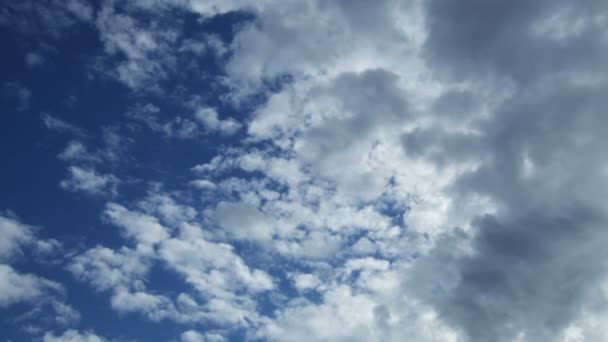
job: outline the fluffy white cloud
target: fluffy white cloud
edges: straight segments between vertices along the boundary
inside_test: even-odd
[[[0,306],[5,306],[18,302],[30,302],[45,295],[49,290],[52,291],[62,288],[59,284],[44,279],[31,274],[21,274],[16,272],[10,265],[0,264]]]
[[[127,208],[115,203],[108,203],[104,215],[113,223],[123,228],[126,236],[145,246],[153,245],[165,239],[169,236],[166,228],[161,225],[155,217],[148,215],[128,210]]]
[[[53,333],[46,333],[43,338],[43,342],[102,342],[106,341],[106,339],[91,332],[86,331],[82,332],[70,329],[66,331],[60,335],[56,335]]]
[[[140,207],[150,214],[128,209],[116,203],[109,203],[104,216],[113,224],[122,228],[124,236],[137,248],[122,247],[116,250],[104,247],[96,247],[74,257],[68,268],[77,278],[89,283],[98,290],[111,292],[111,307],[119,311],[138,312],[153,320],[170,319],[180,322],[203,320],[221,324],[232,324],[247,325],[259,320],[253,295],[275,288],[271,276],[262,270],[249,267],[230,245],[207,240],[205,232],[197,225],[187,222],[194,218],[192,208],[174,203],[170,195],[157,193],[140,203]],[[185,282],[198,291],[195,298],[185,293],[172,297],[154,293],[146,284],[146,278],[151,267],[159,261],[166,269],[182,276]],[[165,227],[151,214],[160,215],[169,226]],[[178,233],[169,235],[172,230]]]
[[[113,288],[126,288],[130,286],[137,288],[141,288],[142,281],[149,268],[149,262],[134,251],[126,248],[116,251],[102,247],[95,247],[75,257],[68,268],[76,277],[89,282],[98,290],[105,290]]]
[[[251,270],[240,257],[233,253],[231,245],[211,243],[201,238],[191,237],[187,239],[170,239],[164,242],[161,248],[160,253],[170,266],[184,275],[187,281],[191,283],[200,291],[204,293],[217,294],[222,296],[232,289],[247,288],[253,291],[261,291],[271,289],[273,285],[271,277],[264,272],[256,269]]]

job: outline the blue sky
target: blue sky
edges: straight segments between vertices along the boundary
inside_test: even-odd
[[[607,300],[607,204],[606,114],[608,6],[599,0],[575,6],[568,1],[432,0],[385,1],[115,0],[10,1],[0,5],[0,37],[4,47],[0,59],[0,156],[0,341],[84,342],[157,341],[189,342],[212,341],[606,341]]]

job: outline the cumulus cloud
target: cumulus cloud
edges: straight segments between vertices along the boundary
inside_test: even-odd
[[[604,300],[586,295],[597,290],[602,281],[602,265],[586,260],[602,260],[600,247],[581,247],[602,240],[603,212],[601,182],[605,161],[598,146],[603,146],[601,100],[605,74],[598,71],[606,49],[600,36],[606,22],[599,19],[607,8],[599,3],[576,9],[565,2],[455,3],[432,1],[407,8],[425,19],[411,22],[407,31],[398,29],[403,8],[389,1],[371,6],[327,5],[321,15],[315,3],[299,6],[256,7],[259,21],[268,25],[250,25],[237,34],[227,71],[243,92],[263,90],[262,81],[289,74],[292,80],[255,111],[247,132],[255,141],[269,141],[276,146],[272,153],[243,153],[232,162],[218,159],[195,169],[211,173],[236,167],[261,172],[268,178],[288,185],[288,195],[275,201],[266,199],[253,187],[238,186],[241,201],[261,207],[264,212],[284,220],[290,216],[301,228],[289,230],[289,241],[275,241],[284,251],[297,249],[297,231],[313,226],[302,213],[286,214],[295,203],[308,207],[319,218],[321,206],[334,201],[340,207],[372,201],[399,209],[409,230],[399,238],[404,246],[419,233],[432,239],[415,243],[424,255],[403,273],[432,272],[434,256],[451,244],[438,243],[456,227],[464,229],[469,253],[440,260],[455,277],[446,279],[428,277],[427,289],[440,288],[443,293],[420,294],[419,288],[405,281],[403,292],[419,297],[444,323],[461,332],[460,340],[556,339],[584,311]],[[278,150],[293,156],[297,166],[290,176],[303,170],[307,176],[287,183],[269,167]],[[299,181],[310,187],[309,179],[328,181],[315,206],[294,187]],[[375,26],[360,26],[364,7],[369,17],[380,18]],[[298,13],[288,27],[278,14],[293,13],[297,7]],[[298,277],[299,288],[313,288],[312,283]],[[296,319],[288,331],[295,331],[305,319]],[[319,37],[333,27],[341,34]],[[329,327],[318,326],[313,333],[329,333]],[[411,55],[399,66],[393,57]],[[387,214],[383,205],[376,204],[380,217]],[[347,268],[356,269],[361,262],[348,261]],[[379,249],[386,253],[393,248],[384,242]],[[365,241],[380,243],[378,236],[368,236]],[[575,46],[587,52],[572,56]],[[587,165],[584,171],[564,165]],[[550,283],[564,285],[550,292]],[[595,271],[585,275],[583,264]],[[311,48],[322,41],[326,48]],[[556,298],[568,298],[567,304]],[[375,57],[372,50],[383,52]]]
[[[30,302],[37,298],[41,297],[47,291],[57,287],[60,285],[45,280],[30,274],[20,274],[18,273],[8,265],[0,264],[0,274],[2,275],[0,285],[0,306],[6,306],[18,302]]]
[[[3,238],[0,244],[0,260],[6,261],[16,254],[20,253],[22,247],[28,245],[34,240],[33,227],[26,225],[11,217],[0,216],[0,230],[2,233]]]
[[[116,250],[104,247],[96,247],[74,257],[68,268],[77,278],[89,283],[98,291],[112,291],[111,305],[116,311],[141,313],[153,320],[169,319],[179,322],[203,320],[219,324],[230,324],[247,325],[258,320],[253,295],[274,288],[273,279],[265,271],[250,268],[234,251],[232,246],[207,240],[202,228],[188,221],[193,218],[189,208],[170,202],[167,195],[155,194],[147,201],[142,202],[142,208],[161,217],[169,226],[162,226],[156,217],[137,211],[133,211],[114,203],[108,204],[105,214],[109,222],[122,228],[125,235],[135,247],[124,246]],[[184,281],[199,293],[194,297],[184,292],[173,298],[153,293],[146,285],[146,278],[151,267],[160,261],[167,269],[183,277]],[[172,237],[168,233],[175,230],[179,233]],[[160,197],[165,200],[153,200]]]

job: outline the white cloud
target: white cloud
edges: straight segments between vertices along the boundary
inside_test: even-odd
[[[193,139],[199,135],[199,128],[195,121],[178,116],[168,120],[163,120],[160,116],[160,110],[157,106],[150,104],[146,104],[146,105],[138,107],[129,113],[130,117],[145,124],[150,129],[153,131],[158,132],[168,138]]]
[[[97,14],[96,23],[105,51],[109,56],[118,57],[118,62],[114,63],[109,73],[134,90],[142,89],[145,85],[151,91],[159,91],[156,81],[166,78],[167,74],[174,66],[175,61],[171,55],[171,47],[177,36],[177,32],[167,28],[160,29],[155,21],[147,25],[139,21],[133,16],[127,14],[117,13],[112,2],[105,2]]]
[[[11,304],[19,302],[30,302],[44,295],[49,289],[52,290],[59,288],[59,284],[55,283],[49,281],[31,274],[19,274],[9,266],[4,264],[0,264],[0,305],[5,307]]]
[[[321,284],[320,279],[314,274],[294,274],[293,277],[294,285],[298,291],[304,291],[314,289]]]
[[[82,166],[92,163],[102,164],[102,162],[116,163],[122,159],[125,155],[126,149],[131,140],[123,135],[119,134],[118,130],[113,127],[104,127],[102,131],[103,146],[96,149],[90,150],[85,143],[79,140],[70,140],[65,148],[57,157],[62,161],[78,164]]]
[[[165,222],[171,226],[176,227],[183,223],[189,222],[194,220],[197,214],[196,210],[190,206],[178,203],[174,199],[174,197],[166,193],[152,191],[146,198],[138,203],[138,207],[150,215],[154,215],[160,217]]]
[[[62,133],[70,133],[79,136],[86,136],[85,132],[80,128],[61,119],[50,115],[51,114],[42,114],[42,120],[45,126],[50,130]]]
[[[80,319],[80,315],[78,311],[71,306],[65,303],[65,288],[60,284],[54,281],[29,273],[20,273],[10,265],[4,264],[0,264],[0,307],[7,307],[16,304],[26,304],[27,312],[20,319],[24,322],[34,322],[38,321],[51,322],[56,325],[63,326],[72,324]]]
[[[110,174],[99,174],[93,169],[84,168],[77,166],[70,166],[68,169],[69,173],[69,177],[66,179],[60,182],[60,186],[65,190],[74,192],[79,191],[94,195],[108,194],[112,195],[116,193],[116,188],[119,182],[118,178]]]
[[[215,209],[213,216],[218,223],[225,231],[236,239],[266,241],[271,240],[273,231],[273,222],[267,218],[254,207],[246,204],[222,202],[221,201]]]
[[[170,319],[180,322],[204,320],[222,324],[248,325],[259,320],[255,307],[255,300],[249,296],[274,288],[273,279],[265,272],[248,266],[234,251],[230,245],[208,241],[205,237],[206,233],[198,226],[187,222],[193,218],[190,208],[173,203],[166,194],[155,194],[139,205],[151,214],[160,215],[170,226],[165,228],[155,216],[128,209],[116,203],[108,203],[104,216],[113,224],[121,227],[124,235],[136,245],[135,249],[125,247],[115,250],[104,247],[96,247],[74,257],[68,268],[75,277],[89,283],[99,291],[110,291],[112,309],[125,312],[138,312],[153,320]],[[155,293],[146,284],[146,278],[150,269],[156,263],[161,263],[168,271],[177,273],[198,292],[197,297],[205,299],[201,303],[187,294],[180,294],[175,298]],[[168,232],[175,230],[179,233],[171,238]]]
[[[90,161],[94,161],[99,160],[89,152],[84,144],[78,141],[70,141],[63,152],[61,152],[58,156],[59,159],[67,161],[79,160]]]
[[[35,227],[22,223],[15,218],[0,215],[0,233],[3,237],[0,243],[0,307],[6,307],[16,304],[25,304],[29,311],[23,316],[23,320],[32,320],[51,315],[52,319],[47,319],[55,324],[64,325],[70,324],[79,320],[80,314],[72,307],[65,303],[65,287],[59,283],[31,273],[21,273],[11,264],[21,260],[25,252],[32,253],[36,256],[47,258],[62,246],[55,240],[45,240],[37,238]]]
[[[18,221],[14,218],[4,216],[0,216],[0,235],[2,235],[2,239],[0,241],[0,261],[8,261],[12,256],[21,252],[21,248],[25,245],[27,245],[34,241],[33,227],[24,224]]]
[[[181,342],[220,342],[225,341],[225,338],[218,334],[212,333],[208,333],[204,334],[204,335],[193,330],[188,330],[181,334]]]
[[[240,129],[242,125],[237,121],[231,118],[225,119],[223,120],[219,119],[218,114],[216,110],[208,107],[209,108],[201,108],[196,111],[195,116],[196,119],[203,124],[203,125],[208,131],[212,132],[216,131],[224,135],[231,135],[236,133]]]
[[[136,288],[141,288],[145,276],[149,269],[150,265],[149,260],[135,251],[125,248],[115,251],[111,249],[103,247],[95,247],[79,255],[75,256],[68,267],[68,270],[73,273],[76,278],[89,282],[95,288],[99,290],[105,290],[117,288],[127,288],[132,286]]]
[[[69,11],[81,20],[86,22],[91,20],[93,16],[94,11],[91,5],[81,0],[69,0],[65,2],[66,9]]]
[[[142,291],[133,292],[126,290],[117,290],[112,297],[111,302],[112,308],[120,312],[139,312],[145,315],[151,319],[157,321],[170,317],[175,314],[171,300],[163,296],[153,294]]]
[[[104,215],[106,217],[114,224],[123,228],[126,236],[132,239],[139,244],[147,246],[158,243],[165,239],[169,236],[166,228],[161,225],[155,217],[132,211],[116,203],[108,203]]]
[[[70,329],[66,331],[60,335],[56,335],[53,333],[46,332],[43,338],[43,342],[102,342],[106,341],[106,339],[93,333],[88,331],[82,332]]]
[[[205,337],[201,334],[197,332],[192,330],[189,330],[181,334],[181,341],[184,342],[204,342],[206,341]]]
[[[345,339],[359,336],[368,340],[398,337],[376,319],[387,315],[381,307],[399,296],[394,293],[383,298],[367,293],[384,291],[398,283],[389,261],[364,256],[376,253],[396,258],[408,257],[421,249],[415,237],[418,232],[440,234],[455,211],[445,191],[459,171],[452,168],[437,170],[428,161],[405,157],[401,144],[402,135],[425,123],[418,113],[438,91],[416,54],[421,45],[421,19],[408,21],[412,27],[402,28],[409,19],[398,2],[382,2],[372,8],[360,8],[336,4],[273,2],[252,4],[235,2],[204,5],[192,2],[188,7],[209,16],[244,6],[256,14],[258,24],[241,26],[232,45],[225,83],[234,88],[227,98],[238,104],[249,95],[266,91],[264,82],[289,74],[291,82],[257,108],[247,127],[248,143],[267,143],[265,150],[248,149],[223,151],[208,163],[195,166],[192,170],[204,176],[188,183],[220,195],[206,204],[199,217],[180,210],[180,196],[144,201],[140,207],[146,214],[134,214],[131,224],[113,222],[132,232],[128,235],[137,242],[144,241],[144,232],[155,238],[145,243],[158,246],[138,257],[152,260],[154,255],[169,269],[175,271],[198,292],[195,297],[179,297],[198,313],[216,322],[261,325],[266,337],[284,340],[290,334],[293,341],[307,337]],[[242,293],[273,292],[276,288],[264,264],[257,259],[238,255],[234,240],[249,240],[257,243],[260,256],[271,254],[311,268],[308,272],[293,276],[294,286],[301,291],[323,291],[322,303],[299,305],[296,299],[290,307],[277,310],[278,320],[260,319],[253,298]],[[146,64],[153,51],[162,54],[157,63],[163,63],[164,39],[149,31],[139,46],[130,38],[107,40],[108,46]],[[214,108],[203,107],[195,113],[196,122],[210,132],[234,134],[242,125],[231,119],[221,119]],[[175,116],[164,121],[157,118],[161,110],[150,105],[145,116],[138,120],[169,137],[175,135]],[[127,294],[140,293],[141,311],[157,310],[158,299],[142,289]],[[343,261],[344,265],[335,276],[327,276],[331,269],[324,265]],[[406,233],[401,222],[409,207],[407,218],[417,226]],[[425,222],[434,212],[436,202],[444,205],[435,222]],[[153,216],[166,225],[165,229],[148,229]],[[406,311],[391,307],[390,315],[397,322]],[[231,176],[232,171],[245,172],[248,176],[239,179]],[[146,9],[161,8],[151,3],[142,4]],[[415,14],[420,9],[413,4],[408,10]],[[134,22],[127,31],[136,32]],[[431,324],[442,325],[434,317]],[[413,203],[431,203],[425,206]]]
[[[216,185],[212,182],[208,180],[204,179],[198,179],[190,182],[189,184],[194,187],[203,190],[212,190],[216,188]]]
[[[453,342],[460,341],[459,336],[449,328],[442,324],[435,315],[425,309],[403,300],[384,298],[365,293],[356,293],[349,287],[345,285],[339,285],[328,290],[323,296],[323,302],[319,304],[294,301],[280,311],[278,318],[266,326],[257,335],[271,340],[290,341],[329,340],[336,341],[401,341],[405,339],[415,341],[440,341]]]
[[[204,294],[221,296],[230,295],[230,291],[244,288],[255,292],[272,289],[274,285],[271,278],[266,272],[256,269],[250,269],[239,256],[234,253],[232,246],[226,244],[209,242],[201,237],[190,237],[185,240],[185,236],[181,239],[169,239],[163,242],[160,249],[160,254],[170,267],[182,274],[189,283]]]

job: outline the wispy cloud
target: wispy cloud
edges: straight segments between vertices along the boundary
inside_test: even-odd
[[[85,131],[81,128],[62,119],[51,115],[44,112],[41,117],[43,123],[49,130],[61,133],[69,133],[78,136],[86,136]]]

